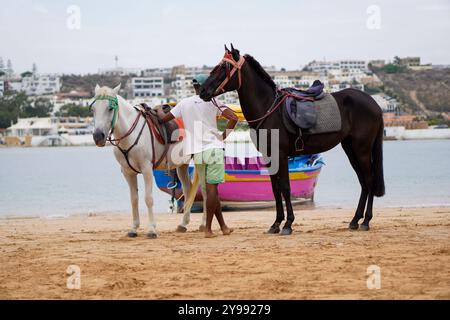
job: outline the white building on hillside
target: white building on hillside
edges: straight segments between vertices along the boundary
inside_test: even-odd
[[[299,71],[285,71],[283,72],[279,71],[277,72],[271,72],[270,74],[272,78],[278,87],[282,88],[293,87],[301,89],[307,88],[311,86],[315,80],[320,80],[325,83],[326,82],[326,78],[320,76],[320,74],[318,73]]]
[[[192,74],[188,75],[184,74],[177,74],[174,81],[171,84],[172,89],[174,93],[175,97],[176,100],[179,101],[183,99],[191,96],[195,94],[195,90],[194,90],[192,82],[194,75]]]
[[[135,77],[131,79],[131,89],[133,98],[140,97],[160,97],[164,96],[164,82],[163,77]]]
[[[357,82],[349,82],[347,81],[341,82],[334,80],[335,81],[330,81],[328,88],[331,92],[335,92],[346,89],[350,88],[357,89],[363,91],[364,91],[364,84]]]
[[[55,75],[39,75],[33,74],[33,75],[22,78],[21,86],[19,91],[24,91],[28,95],[47,95],[57,93],[61,90],[61,84],[60,77]]]
[[[362,69],[332,69],[328,71],[328,76],[332,78],[341,82],[350,82],[354,81],[361,82],[362,78],[367,78],[367,73]]]
[[[12,136],[23,137],[27,135],[40,136],[44,136],[53,134],[57,134],[58,130],[58,126],[54,118],[19,118],[17,123],[6,129],[6,136]]]
[[[140,76],[142,71],[141,69],[137,68],[130,68],[117,67],[113,68],[102,68],[98,70],[99,75],[114,76],[132,76],[132,75],[136,76]]]
[[[398,111],[399,104],[397,100],[387,95],[381,94],[376,94],[371,96],[374,99],[384,112],[394,112]]]
[[[6,135],[9,136],[23,137],[28,135],[35,136],[41,136],[56,135],[62,132],[68,132],[75,135],[88,134],[92,134],[92,118],[70,117],[45,117],[41,118],[37,117],[31,118],[19,118],[17,123],[6,129]]]
[[[149,69],[146,69],[142,71],[142,76],[145,77],[159,77],[168,78],[171,76],[172,72],[172,68],[153,68]]]
[[[10,81],[12,82],[8,82],[8,87],[10,90],[18,92],[21,91],[22,87],[22,82],[20,81]]]
[[[348,60],[326,61],[313,61],[308,64],[306,68],[314,72],[318,72],[322,74],[328,74],[332,70],[350,70],[357,69],[361,70],[365,73],[369,71],[367,61],[361,60],[354,60],[350,59]]]

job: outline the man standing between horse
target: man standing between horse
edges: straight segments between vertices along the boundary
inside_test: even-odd
[[[224,141],[229,133],[237,124],[238,118],[234,112],[223,104],[203,101],[199,96],[201,85],[205,82],[208,77],[207,75],[196,75],[193,80],[193,84],[196,94],[193,96],[182,100],[165,116],[160,121],[165,122],[181,117],[183,119],[186,136],[183,141],[183,148],[185,154],[193,156],[196,169],[198,173],[203,192],[206,196],[206,207],[207,213],[205,237],[210,238],[215,236],[212,230],[212,221],[215,214],[223,234],[227,235],[231,234],[233,230],[226,225],[222,213],[220,200],[218,194],[218,184],[223,183],[225,174],[224,151]],[[226,129],[222,134],[218,132],[217,123],[217,116],[221,116],[228,120]]]

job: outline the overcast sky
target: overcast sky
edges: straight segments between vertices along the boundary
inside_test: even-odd
[[[11,59],[16,73],[31,69],[32,62],[36,62],[39,72],[76,73],[97,72],[98,68],[114,67],[114,55],[119,55],[119,65],[125,67],[168,67],[179,64],[194,65],[215,65],[223,54],[223,44],[231,42],[244,53],[250,53],[264,65],[273,65],[290,69],[299,68],[311,60],[324,59],[330,60],[348,58],[371,59],[375,58],[390,59],[394,56],[421,56],[423,63],[450,64],[450,0],[401,1],[351,0],[336,1],[260,0],[215,1],[197,0],[188,1],[174,0],[157,1],[119,0],[57,0],[0,0],[0,55],[4,60]],[[70,5],[76,5],[80,10],[80,29],[76,29],[76,14],[67,12]]]

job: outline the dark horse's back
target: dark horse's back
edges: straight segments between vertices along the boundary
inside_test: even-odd
[[[385,192],[383,171],[382,148],[384,130],[382,110],[373,98],[365,92],[355,89],[349,88],[330,94],[335,98],[341,114],[342,123],[341,130],[338,132],[303,136],[304,146],[304,150],[300,152],[296,151],[294,142],[298,137],[294,135],[290,135],[289,143],[290,147],[290,155],[311,154],[324,152],[329,150],[341,143],[349,158],[353,156],[361,158],[359,162],[363,162],[365,158],[368,158],[374,180],[371,188],[375,196],[382,196]]]
[[[343,119],[348,116],[355,117],[359,120],[367,119],[368,120],[375,121],[377,125],[383,122],[383,117],[382,110],[375,100],[368,94],[358,89],[348,88],[331,94],[336,100],[340,109],[341,113]],[[351,118],[347,120],[351,120]]]

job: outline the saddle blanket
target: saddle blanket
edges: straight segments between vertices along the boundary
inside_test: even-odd
[[[335,99],[331,94],[323,94],[323,99],[312,101],[300,101],[292,97],[288,97],[283,107],[283,120],[288,131],[294,134],[299,134],[299,128],[301,128],[303,134],[311,135],[325,133],[336,132],[341,130],[341,116],[339,108]]]

